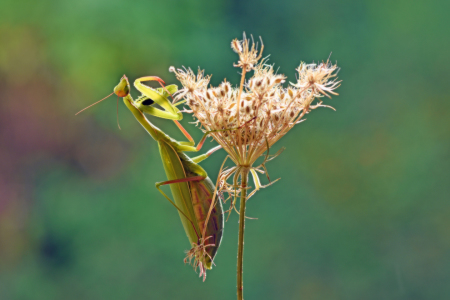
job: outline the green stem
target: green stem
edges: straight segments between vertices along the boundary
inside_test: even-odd
[[[239,217],[239,228],[238,249],[237,272],[237,300],[243,300],[243,261],[244,239],[245,218],[246,200],[247,192],[248,170],[244,167],[241,172],[241,178],[242,182],[241,187],[241,193]]]

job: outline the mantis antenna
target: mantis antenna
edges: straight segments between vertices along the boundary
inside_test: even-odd
[[[89,108],[99,103],[108,98],[115,93],[113,91],[112,93],[100,100],[86,107],[75,114],[76,115],[80,114],[80,113]],[[117,108],[116,112],[117,118],[117,124],[119,129],[121,130],[121,128],[119,122],[119,115],[118,117],[119,111],[118,113],[119,95],[117,98]]]

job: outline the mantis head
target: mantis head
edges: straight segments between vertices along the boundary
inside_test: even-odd
[[[130,92],[130,85],[127,77],[125,76],[127,75],[123,75],[118,85],[114,88],[114,92],[117,96],[122,97],[126,97]]]

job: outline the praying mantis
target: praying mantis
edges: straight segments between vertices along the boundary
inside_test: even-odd
[[[143,94],[134,101],[130,94],[130,85],[128,79],[124,74],[118,85],[114,88],[114,92],[118,97],[122,97],[126,106],[142,126],[158,144],[161,157],[168,181],[156,182],[156,189],[178,210],[181,221],[192,248],[187,254],[185,262],[193,260],[194,270],[199,266],[200,272],[199,277],[203,276],[203,282],[206,278],[206,270],[212,268],[213,260],[216,254],[222,238],[224,223],[222,203],[215,195],[215,187],[205,171],[198,163],[204,160],[222,146],[218,146],[199,156],[191,158],[183,152],[196,152],[200,150],[210,132],[206,132],[196,147],[192,138],[178,121],[182,119],[182,114],[176,106],[183,102],[173,105],[167,98],[177,91],[177,85],[164,86],[164,81],[156,76],[148,76],[137,79],[134,83],[135,88]],[[145,117],[144,113],[161,118],[173,120],[188,140],[188,142],[176,141],[154,125]],[[154,89],[142,83],[146,81],[158,81],[163,88]],[[174,201],[160,188],[164,185],[169,185]],[[155,103],[165,110],[154,107]]]

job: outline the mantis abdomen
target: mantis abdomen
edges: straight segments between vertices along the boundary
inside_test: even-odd
[[[206,248],[209,257],[206,257],[205,266],[207,269],[211,269],[211,261],[214,257],[220,244],[224,224],[222,203],[217,196],[214,207],[208,219],[208,214],[212,201],[215,188],[209,177],[204,177],[197,180],[185,182],[170,183],[170,187],[175,204],[179,210],[179,213],[183,226],[191,244],[197,244],[201,238],[207,239],[207,244],[212,245]],[[160,152],[167,177],[169,181],[199,177],[202,175],[191,167],[199,168],[199,165],[193,163],[188,156],[181,152],[177,152],[171,145],[163,141],[159,142]],[[205,236],[202,235],[206,224]]]
[[[209,219],[207,219],[209,210],[212,202],[213,195],[215,188],[211,180],[208,177],[200,181],[189,182],[192,198],[192,202],[196,219],[202,233],[206,225],[205,238],[211,237],[207,241],[208,244],[212,244],[215,245],[207,248],[207,252],[211,258],[214,258],[221,241],[224,225],[223,210],[221,202],[217,194],[215,203],[215,205],[211,212]],[[206,266],[209,270],[211,267],[211,262],[207,257],[206,261],[207,265]]]

